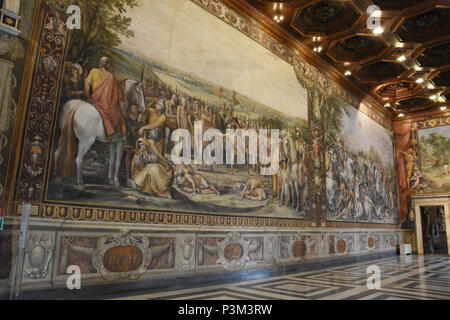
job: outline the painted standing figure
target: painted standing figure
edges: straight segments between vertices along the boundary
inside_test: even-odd
[[[108,57],[102,57],[99,64],[99,68],[93,68],[85,80],[84,91],[88,101],[94,105],[101,114],[106,133],[108,137],[114,134],[117,126],[120,122],[121,127],[120,127],[122,135],[126,137],[126,122],[121,112],[119,105],[119,98],[120,92],[113,74],[107,71],[111,66],[110,61]]]
[[[107,71],[111,65],[108,57],[101,57],[98,68],[93,68],[85,81],[85,92],[88,102],[77,99],[70,100],[63,106],[60,117],[60,126],[62,133],[59,142],[58,149],[55,153],[55,174],[59,180],[65,177],[76,176],[78,185],[83,191],[85,189],[82,176],[83,158],[97,140],[109,144],[109,171],[108,175],[109,183],[119,187],[119,173],[127,131],[126,122],[119,105],[121,97],[133,96],[132,103],[138,104],[141,111],[145,111],[143,104],[144,98],[142,88],[137,81],[131,80],[136,85],[130,86],[130,92],[125,92],[121,95],[114,76]],[[120,130],[116,129],[120,123]]]

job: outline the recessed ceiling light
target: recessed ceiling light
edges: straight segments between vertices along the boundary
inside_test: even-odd
[[[383,106],[386,108],[390,107],[392,105],[389,103],[387,103]]]
[[[403,55],[399,57],[398,56],[397,61],[402,62],[406,60],[406,57]]]
[[[424,79],[423,78],[419,78],[415,81],[418,83],[419,83],[419,84],[424,82]]]
[[[427,88],[429,89],[433,89],[436,87],[434,85],[430,84],[428,84]]]
[[[444,111],[448,108],[446,106],[442,106],[439,108],[443,111]]]
[[[429,97],[429,99],[434,100],[438,97],[435,95],[433,95]]]
[[[403,117],[406,116],[402,113],[401,113],[397,116],[399,117]]]
[[[396,44],[397,49],[398,48],[403,48],[404,47],[404,43],[398,42]]]
[[[382,14],[382,11],[380,10],[374,10],[371,15],[371,17],[374,17],[381,18]]]
[[[352,74],[351,71],[347,70],[346,70],[344,74],[346,76],[350,76]]]
[[[278,23],[280,23],[284,18],[282,14],[282,4],[279,4],[275,3],[273,8],[274,12],[274,20]]]
[[[378,27],[374,29],[373,32],[375,34],[381,34],[385,31],[384,30],[382,27]]]

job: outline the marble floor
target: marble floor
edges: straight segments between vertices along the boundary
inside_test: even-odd
[[[450,257],[444,256],[415,256],[392,257],[335,267],[255,280],[229,283],[178,290],[168,291],[157,290],[104,298],[108,299],[131,300],[153,300],[157,299],[170,300],[273,300],[302,300],[306,299],[315,300],[416,300],[450,300]],[[382,287],[378,290],[374,289],[368,289],[367,282],[369,275],[367,271],[369,266],[379,266]]]

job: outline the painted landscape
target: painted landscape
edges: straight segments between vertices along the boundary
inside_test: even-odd
[[[119,30],[102,30],[106,34],[114,33],[117,41],[80,45],[86,38],[74,31],[66,63],[59,112],[59,120],[53,147],[51,175],[47,190],[47,201],[154,210],[270,217],[309,218],[309,204],[307,187],[308,157],[308,109],[305,89],[301,87],[291,66],[247,37],[233,29],[190,1],[178,0],[159,2],[142,0],[123,14],[131,19]],[[258,134],[262,129],[279,130],[280,172],[269,176],[260,174],[263,163],[250,164],[247,141],[245,164],[191,164],[175,164],[172,158],[172,150],[176,144],[170,140],[174,130],[184,129],[193,134],[195,121],[201,122],[204,130],[213,129],[225,134],[227,129],[253,130]],[[96,88],[103,88],[108,82],[114,90],[104,90],[104,95],[114,91],[117,82],[120,112],[112,135],[108,135],[105,120],[94,123],[100,106],[92,101],[110,101],[113,96],[101,96]],[[101,129],[88,129],[90,122]],[[207,30],[202,29],[203,25],[213,26]],[[92,130],[98,136],[87,136]],[[86,83],[91,91],[87,94],[85,88]],[[222,44],[216,43],[219,34]],[[166,26],[172,20],[171,29]],[[245,55],[241,51],[254,53]]]
[[[420,151],[421,173],[423,177],[423,180],[420,187],[424,192],[445,193],[450,192],[450,125],[441,127],[419,130],[419,143]]]

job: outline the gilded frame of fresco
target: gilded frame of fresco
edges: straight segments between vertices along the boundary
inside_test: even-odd
[[[308,118],[310,138],[308,148],[310,163],[308,190],[310,206],[310,219],[273,218],[237,216],[206,213],[178,213],[149,210],[134,210],[111,208],[103,206],[92,206],[59,204],[45,201],[46,184],[49,178],[49,168],[48,161],[53,143],[53,133],[56,121],[57,107],[69,33],[44,28],[44,20],[57,15],[61,19],[67,19],[65,12],[51,9],[45,5],[45,0],[39,0],[36,10],[26,68],[19,103],[19,107],[12,144],[21,147],[10,156],[7,184],[14,187],[10,189],[5,201],[8,215],[20,215],[21,204],[25,202],[33,203],[33,217],[82,221],[152,224],[258,227],[282,227],[295,228],[318,227],[366,227],[395,229],[398,225],[388,224],[379,224],[335,222],[327,221],[325,184],[325,153],[322,147],[325,139],[324,126],[326,107],[331,107],[335,100],[331,98],[336,95],[352,106],[360,106],[359,110],[392,132],[392,123],[381,113],[373,110],[353,97],[322,73],[302,60],[298,55],[266,33],[255,23],[241,16],[217,0],[190,0],[257,42],[293,66],[300,84],[308,91]],[[317,152],[312,152],[314,142],[317,147]]]

